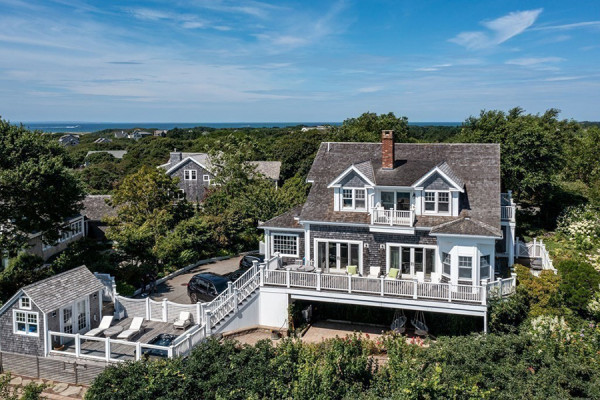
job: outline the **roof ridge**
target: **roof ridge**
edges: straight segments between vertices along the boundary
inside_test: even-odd
[[[84,264],[79,266],[57,274],[51,276],[36,282],[30,284],[21,288],[21,290],[25,290],[37,286],[50,280],[55,279],[68,273],[71,273],[78,270],[83,268],[87,269],[87,266]]]

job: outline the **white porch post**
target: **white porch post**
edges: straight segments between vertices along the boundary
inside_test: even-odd
[[[417,299],[418,295],[418,291],[417,293],[418,287],[418,281],[417,279],[413,279],[413,299]]]
[[[150,320],[151,316],[150,303],[150,299],[151,298],[147,297],[145,302],[146,308],[146,319],[149,320]]]
[[[386,277],[382,276],[380,278],[380,292],[381,296],[384,296],[385,286],[385,278]]]
[[[164,298],[162,304],[163,309],[162,310],[162,316],[163,322],[168,322],[168,307],[167,300],[168,299]]]
[[[483,279],[480,281],[481,287],[480,291],[481,295],[481,303],[482,305],[486,305],[487,301],[487,279]]]
[[[352,287],[351,275],[348,275],[348,293],[351,293],[351,285]]]
[[[316,274],[316,290],[319,291],[321,290],[321,281],[322,271],[321,269],[317,269]]]
[[[237,287],[234,287],[233,290],[233,294],[235,311],[237,312],[239,308],[239,292]]]
[[[211,321],[211,311],[209,310],[205,310],[205,318],[206,322],[205,327],[205,335],[206,337],[210,337],[212,332]]]
[[[196,304],[196,315],[197,321],[195,322],[199,325],[203,324],[202,323],[202,303],[198,302]]]
[[[110,342],[110,338],[106,338],[105,343],[105,357],[106,361],[108,361],[110,360],[111,350]]]
[[[135,356],[135,360],[137,361],[141,359],[141,342],[137,341],[136,344]]]
[[[261,265],[260,266],[260,285],[261,287],[264,286],[264,281],[265,269],[265,265],[263,264]]]
[[[259,268],[258,266],[258,262],[257,260],[253,260],[252,263],[252,269],[254,274],[258,273]]]
[[[484,334],[487,334],[488,330],[487,312],[486,312],[483,317],[484,322],[484,326],[483,328]]]
[[[80,334],[76,334],[75,337],[75,353],[77,358],[79,358],[80,357],[81,349]]]
[[[289,288],[290,288],[290,275],[291,273],[289,268],[286,268],[286,287]]]

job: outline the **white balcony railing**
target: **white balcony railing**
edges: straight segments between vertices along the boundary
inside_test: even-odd
[[[383,225],[396,226],[407,226],[412,227],[414,220],[414,211],[412,210],[405,211],[397,210],[387,210],[375,208],[371,210],[371,224]]]
[[[501,221],[508,221],[515,222],[516,212],[516,205],[513,201],[512,196],[512,191],[508,191],[507,193],[501,193],[500,201],[501,205]]]

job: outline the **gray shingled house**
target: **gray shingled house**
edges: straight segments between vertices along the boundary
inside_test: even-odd
[[[103,284],[84,265],[80,267],[64,272],[22,288],[0,308],[0,352],[43,356],[47,355],[50,347],[60,345],[56,343],[48,343],[48,330],[66,333],[84,333],[93,328],[97,327],[102,317],[102,296]]]
[[[200,202],[204,199],[207,190],[214,178],[209,154],[203,153],[188,153],[175,151],[170,153],[170,158],[168,162],[158,167],[165,170],[168,175],[179,178],[179,187],[189,201]],[[253,161],[257,172],[263,175],[277,186],[280,178],[281,161]]]
[[[306,203],[260,225],[265,233],[265,251],[267,258],[277,253],[288,262],[295,261],[327,273],[346,273],[349,266],[356,266],[359,275],[373,277],[388,276],[392,270],[401,279],[420,282],[436,282],[475,286],[495,280],[502,270],[512,264],[515,232],[514,206],[509,193],[501,193],[500,170],[500,146],[496,144],[429,144],[395,143],[393,131],[382,131],[382,143],[322,143],[307,178],[311,187]]]

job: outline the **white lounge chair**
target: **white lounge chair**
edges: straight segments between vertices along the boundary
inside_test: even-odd
[[[112,322],[113,318],[113,316],[104,316],[101,321],[98,327],[91,330],[84,334],[84,336],[97,336],[99,335],[107,329],[109,328]]]
[[[180,314],[178,318],[174,321],[174,328],[179,329],[184,329],[191,324],[191,313],[189,312],[180,312]]]
[[[126,330],[120,333],[117,337],[117,339],[123,339],[128,340],[142,330],[142,326],[144,321],[144,317],[134,317],[130,325],[129,329]]]

